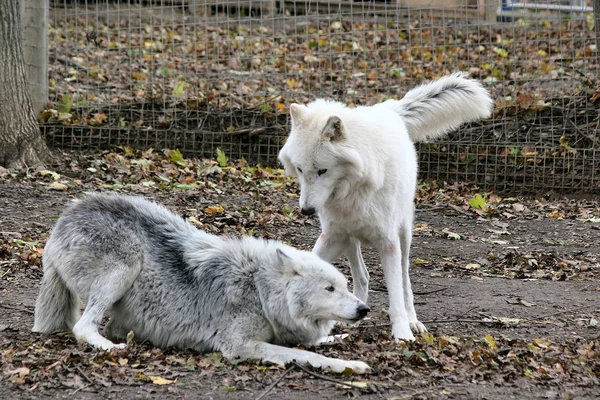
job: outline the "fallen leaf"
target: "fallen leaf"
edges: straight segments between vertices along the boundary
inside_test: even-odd
[[[30,369],[26,367],[21,367],[7,372],[8,375],[13,375],[18,374],[20,378],[23,378],[30,374]]]
[[[487,334],[488,335],[484,336],[484,339],[490,348],[491,350],[496,351],[497,349],[497,345],[495,340],[491,335]]]
[[[223,151],[219,148],[216,149],[217,157],[217,161],[219,165],[221,168],[226,167],[228,162],[228,158]]]
[[[460,240],[462,236],[454,232],[450,231],[446,228],[444,228],[441,232],[446,234],[448,238],[456,240]]]
[[[214,215],[220,213],[224,211],[224,207],[220,205],[215,205],[217,206],[209,206],[204,209],[205,213],[209,215]]]
[[[160,385],[165,385],[172,384],[176,382],[175,380],[171,380],[167,379],[157,376],[148,376],[148,377],[152,382],[153,384]]]
[[[48,187],[49,190],[64,191],[68,189],[68,186],[59,182],[56,182],[56,181],[51,184]]]
[[[345,381],[347,382],[342,382],[347,385],[351,385],[354,387],[362,388],[366,388],[369,386],[370,382],[366,381]]]
[[[59,179],[61,175],[55,172],[48,170],[43,170],[38,173],[42,176],[52,175],[53,180],[57,180]]]
[[[479,194],[477,194],[477,195],[468,201],[469,206],[473,208],[478,209],[484,210],[486,207],[486,202],[484,198]]]

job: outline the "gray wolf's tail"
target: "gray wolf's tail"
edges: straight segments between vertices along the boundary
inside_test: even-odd
[[[388,107],[397,113],[403,118],[412,142],[418,142],[439,137],[458,127],[462,124],[480,119],[487,118],[491,115],[493,104],[488,92],[479,82],[465,78],[463,73],[455,73],[429,83],[424,84],[411,90],[400,100],[389,100],[379,105]]]
[[[55,268],[45,268],[40,290],[36,302],[34,321],[33,332],[48,333],[59,330],[71,330],[74,325],[79,319],[79,312],[80,302],[78,297],[68,289],[64,282],[58,274]]]

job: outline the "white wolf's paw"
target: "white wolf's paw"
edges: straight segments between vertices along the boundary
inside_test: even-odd
[[[413,320],[415,321],[410,322],[410,328],[413,333],[420,333],[427,332],[427,330],[424,324],[417,320]]]
[[[406,323],[392,324],[392,335],[395,341],[398,342],[402,340],[407,341],[414,341],[415,339],[410,324]]]
[[[315,343],[316,346],[327,343],[331,343],[336,341],[337,340],[342,340],[348,337],[350,335],[346,334],[335,334],[337,335],[332,335],[323,337],[318,339]]]

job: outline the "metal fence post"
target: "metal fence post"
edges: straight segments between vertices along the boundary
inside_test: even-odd
[[[25,67],[29,83],[29,90],[34,110],[37,116],[45,108],[48,100],[48,24],[49,10],[48,0],[21,0],[21,14],[23,42],[23,47]]]

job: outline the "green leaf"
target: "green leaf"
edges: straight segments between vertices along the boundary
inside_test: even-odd
[[[223,390],[230,392],[233,392],[237,390],[236,387],[232,386],[225,386],[224,385]]]
[[[219,165],[221,168],[226,167],[228,162],[228,158],[223,151],[219,148],[217,148],[216,151],[217,157],[217,161]]]
[[[173,88],[172,95],[175,97],[182,97],[185,93],[186,82],[182,81],[177,81],[174,86]]]
[[[174,163],[183,167],[187,166],[187,163],[183,157],[182,153],[178,150],[170,150],[169,153],[170,160]]]
[[[471,199],[470,199],[468,203],[470,207],[483,210],[486,208],[486,202],[484,198],[479,194],[476,195],[476,196]]]
[[[58,109],[59,113],[69,113],[73,104],[73,100],[68,96],[63,95],[60,101],[57,102]]]
[[[223,366],[222,359],[222,355],[219,353],[210,353],[205,357],[207,361],[214,365],[214,366],[219,367]]]

